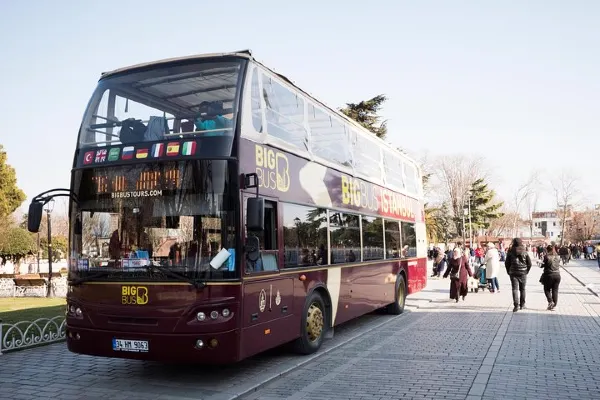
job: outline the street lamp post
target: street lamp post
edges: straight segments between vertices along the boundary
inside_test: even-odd
[[[47,203],[47,207],[45,210],[47,213],[48,238],[48,263],[49,273],[47,291],[47,297],[53,297],[54,293],[52,286],[52,260],[53,256],[51,234],[52,234],[51,229],[51,215],[53,208],[54,202],[53,200]]]
[[[465,235],[466,231],[465,220],[465,214],[466,216],[468,212],[467,208],[463,208],[462,225],[463,227],[462,232],[463,246],[466,246],[466,239]]]
[[[471,246],[473,245],[473,235],[472,231],[471,206],[471,195],[469,192],[468,199],[468,204],[469,222],[469,234]]]
[[[40,253],[41,249],[40,248],[40,233],[38,230],[37,235],[37,269],[36,273],[38,273],[39,275],[40,269]]]

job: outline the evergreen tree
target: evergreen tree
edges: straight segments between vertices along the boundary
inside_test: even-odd
[[[24,192],[17,186],[15,169],[6,163],[7,159],[7,154],[4,150],[2,145],[0,145],[0,224],[6,224],[6,218],[9,216],[22,204],[26,197]]]
[[[495,195],[495,191],[489,188],[486,182],[481,178],[473,182],[469,191],[471,196],[471,220],[472,228],[475,232],[478,229],[487,229],[492,221],[505,215],[500,210],[504,202],[494,202]],[[465,218],[465,228],[469,230],[468,220]]]
[[[368,100],[362,101],[358,103],[346,103],[347,107],[340,109],[340,111],[350,118],[354,120],[380,138],[384,140],[387,133],[387,121],[380,122],[381,117],[378,114],[381,109],[383,104],[388,98],[384,95],[378,95]]]

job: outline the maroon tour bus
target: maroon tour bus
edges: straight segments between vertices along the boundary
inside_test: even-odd
[[[426,244],[420,168],[415,162],[339,112],[325,105],[255,60],[248,50],[236,53],[210,54],[140,64],[102,74],[82,119],[70,185],[69,288],[67,298],[67,349],[78,354],[170,362],[215,364],[234,362],[289,342],[302,354],[314,353],[337,325],[383,307],[396,315],[403,312],[406,295],[421,290],[426,284]]]

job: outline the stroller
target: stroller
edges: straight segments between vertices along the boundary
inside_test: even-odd
[[[487,288],[489,291],[490,287],[487,281],[486,274],[486,265],[476,262],[475,267],[474,277],[470,277],[468,283],[468,287],[470,291],[477,293],[480,288],[483,292]]]

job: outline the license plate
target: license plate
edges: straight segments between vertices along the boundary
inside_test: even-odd
[[[113,339],[112,346],[113,344],[113,350],[116,351],[141,352],[148,352],[149,348],[148,341],[131,340],[117,339]]]

